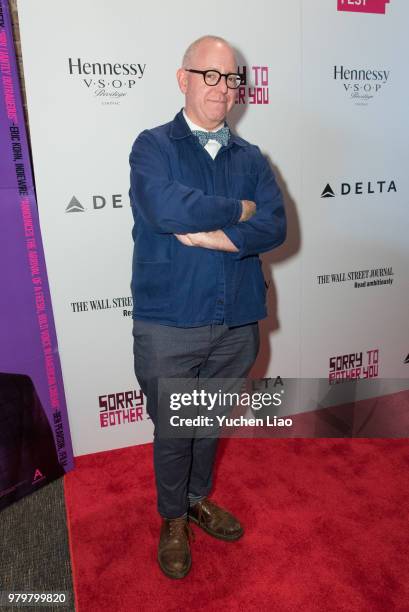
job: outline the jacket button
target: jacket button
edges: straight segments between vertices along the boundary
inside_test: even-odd
[[[216,303],[219,305],[220,305],[224,304],[224,300],[220,299],[218,299]]]

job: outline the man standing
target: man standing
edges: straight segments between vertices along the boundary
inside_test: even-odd
[[[224,120],[232,108],[241,81],[234,52],[226,40],[213,36],[205,36],[192,43],[187,50],[177,76],[179,87],[185,97],[185,106],[170,123],[140,133],[130,154],[131,175],[130,195],[135,224],[133,229],[134,247],[132,280],[135,374],[147,399],[147,410],[154,424],[154,462],[159,514],[163,517],[157,558],[162,571],[171,578],[183,578],[191,567],[188,520],[194,522],[212,536],[229,541],[238,540],[244,529],[234,516],[209,499],[217,438],[165,438],[158,435],[158,381],[162,378],[239,378],[247,376],[256,358],[259,346],[258,321],[266,316],[266,288],[258,255],[279,246],[285,240],[286,224],[281,194],[269,165],[257,147],[231,133]]]

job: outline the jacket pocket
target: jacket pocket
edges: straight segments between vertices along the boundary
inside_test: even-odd
[[[165,309],[169,306],[170,300],[171,262],[150,262],[134,261],[133,274],[134,298],[136,311],[141,314],[154,314],[165,313]]]

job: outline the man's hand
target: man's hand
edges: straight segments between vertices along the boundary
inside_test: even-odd
[[[239,217],[239,222],[243,222],[249,220],[256,212],[256,203],[253,201],[246,200],[242,200],[242,214],[240,218]]]
[[[183,244],[187,246],[196,246],[190,237],[190,236],[194,236],[194,234],[174,234],[177,239]]]
[[[216,230],[216,231],[185,234],[174,234],[177,239],[183,244],[187,246],[192,246],[228,252],[238,252],[237,248],[222,230]]]

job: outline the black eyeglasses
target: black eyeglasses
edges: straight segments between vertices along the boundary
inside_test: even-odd
[[[188,72],[202,74],[206,85],[211,86],[215,86],[219,83],[222,76],[225,77],[227,87],[231,89],[237,89],[242,82],[242,78],[239,74],[235,73],[231,73],[223,74],[216,70],[206,70],[204,71],[192,69],[184,69]]]

